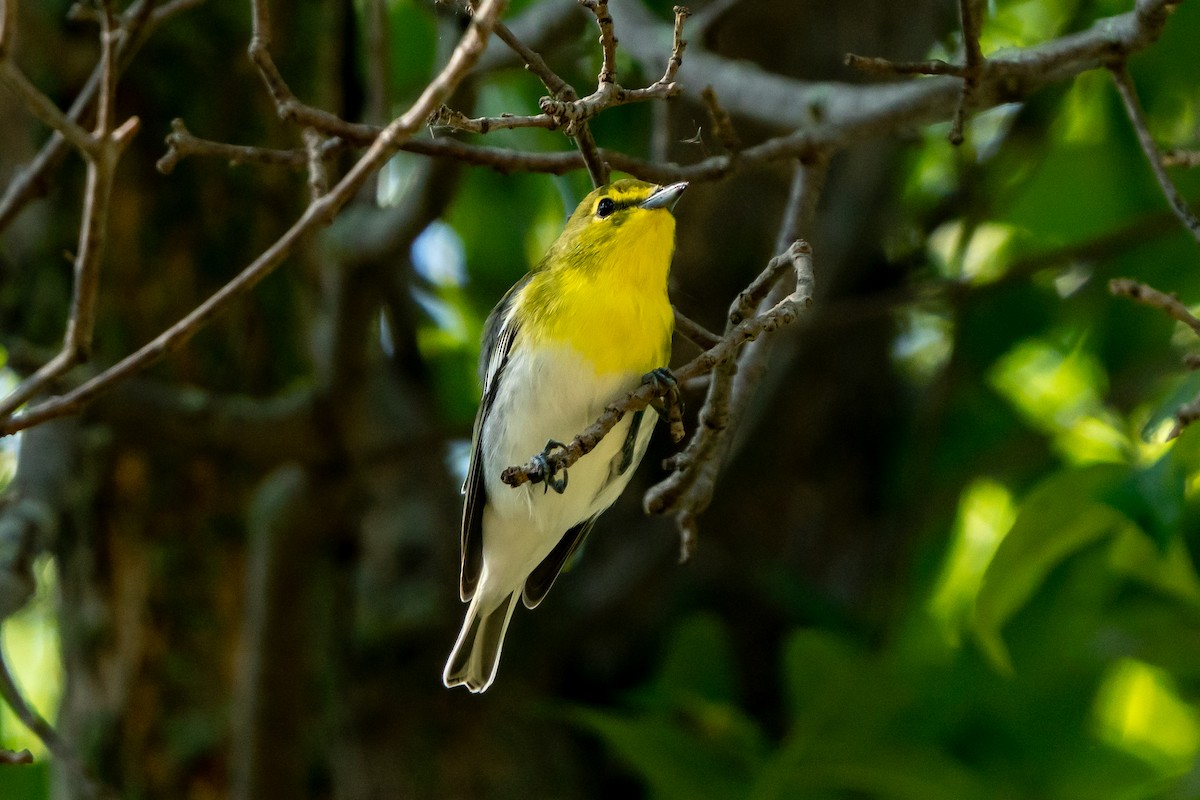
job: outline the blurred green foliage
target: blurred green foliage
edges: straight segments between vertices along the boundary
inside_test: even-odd
[[[1186,297],[1200,297],[1194,242],[1178,227],[1158,228],[1146,222],[1168,212],[1106,72],[1097,70],[1020,108],[997,109],[975,120],[962,152],[947,145],[941,125],[926,131],[896,189],[901,216],[884,246],[894,258],[919,261],[920,301],[896,310],[896,365],[917,391],[935,390],[945,397],[945,433],[932,444],[913,442],[895,455],[898,474],[922,454],[936,466],[917,485],[900,478],[893,513],[919,514],[925,497],[957,496],[950,514],[927,522],[928,536],[910,565],[910,591],[882,631],[831,618],[792,630],[776,653],[738,653],[729,622],[709,615],[691,619],[674,630],[654,677],[617,709],[575,708],[569,716],[597,736],[655,798],[893,798],[911,800],[998,798],[1200,798],[1200,579],[1200,430],[1165,444],[1174,409],[1196,395],[1198,381],[1181,376],[1178,359],[1196,346],[1189,330],[1171,340],[1172,322],[1107,293],[1108,278],[1129,275]],[[1153,131],[1165,147],[1194,145],[1200,97],[1195,90],[1194,43],[1200,40],[1200,7],[1180,6],[1160,46],[1131,64]],[[987,17],[983,50],[1034,44],[1128,7],[1120,2],[1000,2]],[[747,662],[775,657],[778,710],[764,711],[761,688],[744,686]],[[1200,175],[1174,172],[1185,195],[1196,197]],[[1112,246],[1097,253],[1085,245],[1116,233]]]
[[[1200,586],[1193,563],[1198,514],[1194,483],[1200,475],[1200,431],[1192,431],[1152,463],[1063,465],[1018,497],[992,480],[976,479],[965,487],[940,574],[927,592],[917,593],[879,646],[864,641],[853,629],[797,628],[782,644],[777,671],[783,708],[777,731],[748,713],[740,704],[739,660],[763,654],[737,654],[724,623],[713,617],[697,617],[678,626],[653,680],[630,698],[627,710],[576,709],[573,719],[596,734],[661,798],[890,798],[918,800],[985,798],[1187,798],[1197,796],[1200,758]]]
[[[918,411],[896,435],[887,503],[895,519],[918,520],[924,534],[904,567],[906,588],[886,622],[873,628],[848,614],[811,612],[834,601],[811,597],[793,574],[764,573],[787,629],[774,652],[739,651],[732,622],[714,614],[687,618],[671,632],[650,678],[617,706],[575,704],[562,713],[658,799],[751,798],[963,800],[967,799],[1200,798],[1200,430],[1163,444],[1175,407],[1196,395],[1200,381],[1178,374],[1179,356],[1195,344],[1159,314],[1108,295],[1107,278],[1127,274],[1189,299],[1200,296],[1194,241],[1161,217],[1168,213],[1106,73],[1100,69],[1015,107],[993,110],[973,120],[961,150],[946,143],[946,126],[929,127],[909,148],[895,185],[895,216],[880,249],[896,263],[913,264],[913,300],[895,308],[895,368],[918,399],[935,390],[941,399],[941,436],[922,437]],[[444,218],[461,244],[465,281],[418,280],[431,305],[418,339],[446,417],[466,428],[475,410],[478,336],[488,309],[537,259],[588,185],[582,172],[556,179],[468,169]],[[1167,146],[1193,145],[1200,113],[1195,77],[1195,43],[1200,40],[1200,3],[1178,8],[1161,43],[1130,65],[1156,136]],[[984,25],[984,51],[1033,45],[1131,7],[1129,0],[996,0]],[[46,598],[54,577],[43,570],[38,600],[5,625],[5,644],[23,685],[48,717],[57,701],[54,616]],[[439,32],[436,16],[424,1],[394,0],[388,4],[395,97],[401,104],[422,87],[435,63]],[[540,91],[531,76],[517,70],[479,84],[475,114],[532,113]],[[650,110],[640,105],[605,114],[593,127],[605,146],[643,155]],[[0,798],[43,798],[49,793],[45,761],[32,767],[0,768]],[[566,150],[566,137],[542,131],[506,131],[479,140],[491,145]],[[553,65],[579,87],[595,80],[595,49],[579,48],[577,59]],[[417,161],[401,154],[380,183],[382,200],[400,194]],[[6,710],[0,717],[0,748],[41,750]],[[748,661],[772,662],[773,687],[748,686]],[[1200,196],[1200,172],[1173,172],[1188,197]],[[11,470],[11,458],[0,450],[0,487]],[[1101,253],[1085,247],[1100,237],[1116,237]],[[671,2],[646,3],[668,18]],[[954,42],[930,55],[951,58]]]

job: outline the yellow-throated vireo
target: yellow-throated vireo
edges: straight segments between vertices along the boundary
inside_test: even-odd
[[[562,475],[545,474],[545,487],[527,483],[515,489],[501,482],[501,471],[580,433],[614,401],[668,364],[674,320],[666,286],[674,247],[674,206],[687,183],[659,186],[635,180],[618,180],[585,196],[539,264],[506,294],[486,321],[480,364],[484,389],[475,424],[462,523],[460,597],[470,607],[442,676],[446,687],[464,685],[472,692],[484,692],[494,681],[505,634],[519,597],[529,609],[540,603],[599,515],[617,499],[645,452],[658,414],[652,409],[627,416],[588,454]]]

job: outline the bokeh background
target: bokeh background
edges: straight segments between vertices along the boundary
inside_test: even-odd
[[[70,418],[0,441],[1,516],[33,497],[44,512],[35,549],[15,558],[13,525],[0,526],[5,569],[30,561],[38,591],[3,627],[3,648],[24,690],[103,782],[125,798],[753,798],[959,800],[1200,798],[1200,431],[1166,443],[1172,412],[1200,389],[1180,361],[1200,343],[1180,324],[1108,293],[1108,279],[1129,275],[1192,302],[1200,297],[1200,254],[1159,193],[1107,72],[1099,69],[970,119],[961,148],[947,143],[948,122],[856,145],[834,157],[816,216],[802,232],[816,250],[817,304],[774,343],[771,364],[735,442],[690,564],[680,568],[671,521],[642,515],[641,496],[674,448],[660,431],[631,489],[600,521],[582,557],[538,610],[515,616],[496,685],[481,697],[442,688],[439,673],[464,611],[457,598],[458,496],[478,390],[474,369],[483,317],[547,246],[589,184],[586,175],[508,174],[400,153],[337,222],[174,356]],[[145,44],[119,85],[119,114],[140,116],[141,130],[119,168],[94,361],[107,366],[159,333],[232,277],[291,223],[306,203],[305,175],[283,168],[187,159],[167,177],[154,170],[173,117],[205,139],[295,148],[300,134],[279,120],[248,58],[249,4],[211,0],[166,22]],[[462,23],[425,0],[275,2],[273,54],[299,97],[353,120],[381,121],[404,109],[457,40]],[[846,51],[899,59],[952,58],[961,45],[954,2],[740,0],[692,39],[692,46],[802,80],[867,81],[841,63]],[[729,302],[772,256],[793,166],[779,162],[692,186],[680,205],[672,298],[681,311],[718,330]],[[0,380],[10,386],[57,346],[65,319],[83,170],[72,156],[38,199],[0,233]],[[1200,5],[1182,3],[1159,42],[1129,64],[1155,135],[1167,147],[1197,143]],[[68,106],[98,57],[94,26],[66,20],[67,0],[21,3],[16,59],[42,91]],[[722,150],[700,105],[687,98],[608,111],[592,124],[601,146],[687,164]],[[1132,9],[1131,0],[992,0],[983,26],[983,53],[1035,45]],[[568,0],[513,2],[514,28],[556,18],[537,44],[556,71],[586,90],[600,65],[593,23]],[[2,798],[85,797],[76,779],[5,709],[0,712],[0,747],[34,752],[33,766],[0,766]],[[534,113],[541,85],[498,51],[453,99],[468,114]],[[47,136],[0,90],[0,180],[9,181]],[[513,130],[487,135],[486,144],[529,150],[570,150],[561,133]],[[646,85],[658,75],[620,49],[618,65],[625,85]],[[747,143],[782,132],[761,121],[734,120]],[[1197,174],[1173,170],[1186,197],[1200,196]],[[664,24],[671,4],[645,0]],[[676,364],[697,351],[677,340]]]

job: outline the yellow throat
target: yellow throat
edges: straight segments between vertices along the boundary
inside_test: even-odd
[[[625,372],[643,373],[668,364],[674,317],[667,294],[667,280],[674,248],[675,221],[669,207],[648,208],[641,205],[663,188],[636,180],[622,180],[593,191],[580,204],[516,298],[516,312],[521,322],[522,346],[568,345],[590,361],[598,374]]]

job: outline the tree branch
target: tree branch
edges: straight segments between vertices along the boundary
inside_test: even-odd
[[[673,514],[680,536],[680,561],[685,564],[691,557],[698,533],[697,518],[710,504],[719,474],[732,445],[732,434],[742,419],[751,397],[761,382],[771,350],[769,339],[749,343],[732,359],[713,370],[704,403],[699,412],[697,429],[684,451],[666,460],[664,466],[670,474],[646,492],[643,505],[648,513]],[[777,237],[777,251],[787,254],[776,258],[735,299],[730,308],[725,336],[744,320],[775,306],[786,291],[779,281],[789,269],[797,270],[796,255],[787,245],[799,235],[800,229],[813,215],[824,181],[829,159],[821,158],[810,163],[797,165]]]
[[[528,68],[541,79],[551,94],[538,102],[543,113],[536,115],[520,115],[504,114],[497,117],[470,118],[463,114],[443,106],[431,117],[430,124],[481,134],[497,130],[523,128],[564,129],[569,136],[577,139],[588,121],[607,109],[631,103],[675,96],[679,90],[675,80],[687,42],[682,37],[684,21],[690,13],[686,7],[676,6],[672,40],[672,50],[663,76],[648,87],[630,90],[622,87],[616,82],[615,54],[617,42],[607,0],[579,0],[580,5],[591,11],[596,17],[599,28],[603,62],[596,91],[586,97],[579,98],[572,87],[551,71],[542,58],[524,46],[505,28],[497,28],[497,35],[524,59]],[[590,162],[589,151],[584,151],[585,162]]]
[[[982,5],[981,0],[959,0],[960,19],[965,57],[965,63],[963,67],[961,89],[948,138],[953,145],[960,145],[963,140],[963,130],[967,110],[984,71],[985,61],[981,51],[980,44]]]
[[[407,112],[384,128],[367,151],[331,191],[309,204],[302,216],[274,243],[232,280],[182,319],[137,351],[70,392],[43,402],[16,417],[0,420],[0,434],[10,434],[47,420],[74,412],[114,384],[144,369],[184,344],[230,303],[249,290],[279,265],[308,233],[329,223],[372,173],[380,168],[423,124],[433,110],[444,101],[472,67],[485,47],[493,24],[507,4],[507,0],[485,0],[441,72],[433,79]],[[258,15],[262,3],[255,3],[256,34],[262,22]],[[264,42],[256,35],[250,50],[262,49]]]
[[[717,344],[673,373],[677,381],[682,382],[713,371],[717,367],[735,358],[741,346],[765,333],[770,333],[795,321],[799,314],[811,305],[813,283],[811,249],[806,243],[798,241],[768,265],[769,272],[777,270],[781,259],[792,266],[796,276],[795,289],[772,308],[732,327]],[[598,419],[569,443],[546,456],[544,464],[532,462],[506,468],[501,475],[501,480],[513,488],[539,478],[545,465],[551,472],[567,469],[592,450],[628,412],[640,410],[666,394],[670,388],[648,381],[607,407]]]
[[[1110,66],[1111,74],[1128,116],[1134,128],[1140,145],[1149,163],[1156,180],[1175,214],[1196,240],[1200,244],[1200,222],[1167,174],[1162,157],[1149,130],[1132,80],[1123,62]]]
[[[1200,337],[1200,320],[1195,316],[1173,295],[1162,292],[1148,285],[1129,279],[1113,279],[1109,284],[1110,292],[1117,296],[1124,296],[1162,311],[1170,317],[1188,326]],[[1187,426],[1200,419],[1200,394],[1175,410],[1176,423],[1167,435],[1168,440],[1176,438]],[[1187,365],[1190,370],[1197,368],[1197,359],[1193,356],[1188,358]]]
[[[74,750],[25,698],[17,684],[0,645],[0,694],[20,721],[39,739],[54,758],[67,767],[77,777],[86,797],[107,797],[108,793],[101,794],[96,782]]]
[[[66,156],[68,144],[62,133],[56,130],[28,165],[13,177],[0,200],[0,231],[4,230],[27,203],[46,193],[49,173],[58,168]],[[118,75],[126,68],[149,35],[161,24],[177,14],[199,5],[204,0],[174,0],[157,5],[151,0],[135,0],[121,16],[118,31],[119,40],[115,68]],[[91,109],[101,88],[103,72],[102,65],[97,64],[84,86],[66,113],[68,118],[78,125]],[[6,0],[4,5],[5,13],[15,13],[15,0]]]
[[[110,9],[106,6],[100,10],[101,82],[96,127],[92,133],[86,132],[31,85],[8,58],[0,59],[0,77],[23,98],[31,112],[53,127],[84,157],[87,167],[82,220],[74,266],[73,296],[62,347],[57,355],[19,385],[0,402],[0,419],[8,418],[28,400],[45,389],[73,366],[90,358],[101,267],[106,244],[110,202],[118,160],[139,125],[138,117],[132,117],[118,128],[113,129],[113,109],[117,78],[115,59],[119,40]]]

